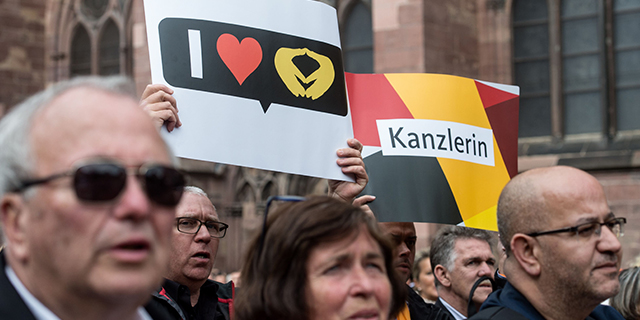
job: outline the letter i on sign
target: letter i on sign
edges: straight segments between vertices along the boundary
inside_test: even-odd
[[[200,30],[196,30],[188,29],[189,47],[190,56],[191,72],[191,77],[196,78],[203,79],[202,59],[201,40]]]

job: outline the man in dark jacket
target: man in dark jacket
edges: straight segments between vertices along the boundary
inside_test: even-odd
[[[6,247],[0,255],[0,319],[148,319],[150,314],[141,306],[149,300],[149,293],[161,284],[164,267],[167,263],[172,224],[184,184],[183,176],[171,166],[173,160],[168,148],[146,114],[139,109],[133,96],[134,86],[123,78],[77,78],[68,82],[59,83],[18,105],[0,121],[0,215]]]
[[[417,238],[414,224],[410,222],[387,222],[385,223],[378,223],[382,231],[391,239],[394,246],[394,266],[397,273],[403,281],[407,281],[411,275],[415,254],[415,245]],[[400,320],[409,319],[418,320],[422,319],[437,320],[452,320],[448,314],[443,310],[431,304],[427,304],[414,290],[407,286],[408,294],[406,305],[408,307],[404,308],[398,318]]]
[[[472,303],[472,312],[478,309],[492,291],[491,281],[495,268],[495,258],[492,251],[493,238],[488,231],[458,226],[447,226],[440,229],[436,235],[431,246],[431,261],[437,290],[439,297],[436,302],[437,306],[449,312],[452,317],[459,320],[466,319],[469,315],[469,303],[471,290],[476,282],[480,281],[471,299]]]
[[[623,319],[613,308],[599,304],[619,291],[618,273],[622,251],[619,239],[625,219],[615,217],[609,207],[602,187],[595,178],[583,171],[570,167],[558,166],[530,170],[517,176],[508,183],[500,197],[497,210],[500,236],[507,255],[504,270],[508,282],[504,288],[492,294],[483,305],[481,312],[471,319],[552,319],[556,320],[611,319]]]
[[[222,284],[207,279],[213,267],[218,247],[219,239],[224,236],[227,226],[220,222],[214,206],[202,190],[194,187],[187,187],[176,213],[176,226],[173,234],[171,263],[169,273],[163,287],[155,293],[148,307],[160,306],[166,309],[177,319],[223,319],[228,320],[233,312],[233,293],[235,289],[233,283]],[[347,143],[348,147],[337,150],[336,164],[341,167],[342,172],[353,177],[354,181],[329,180],[329,195],[349,203],[362,191],[368,182],[368,178],[361,155],[363,145],[355,139],[349,139]],[[176,99],[172,96],[173,90],[162,84],[147,85],[139,105],[151,118],[157,129],[161,130],[163,126],[169,131],[182,125],[178,116]],[[354,202],[356,206],[362,203]]]
[[[204,191],[196,187],[189,186],[184,188],[184,194],[177,208],[171,246],[169,269],[162,287],[156,292],[148,306],[161,306],[176,319],[190,320],[199,319],[222,320],[230,320],[233,302],[234,286],[232,282],[225,284],[207,279],[214,265],[220,239],[225,236],[228,226],[220,221],[215,208]]]

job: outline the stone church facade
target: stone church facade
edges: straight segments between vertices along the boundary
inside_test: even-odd
[[[521,85],[522,90],[519,150],[519,170],[558,164],[575,166],[593,173],[604,186],[612,209],[616,215],[628,217],[624,240],[624,265],[634,262],[640,250],[640,104],[640,41],[633,31],[640,27],[640,1],[599,0],[325,0],[337,9],[347,71],[366,73],[443,73],[502,83]],[[84,74],[124,74],[134,79],[139,94],[151,80],[142,0],[0,0],[0,116],[29,95],[55,82]],[[221,243],[216,266],[227,273],[239,269],[244,243],[260,224],[266,198],[278,194],[324,194],[327,190],[326,180],[196,161],[183,161],[182,166],[189,174],[190,183],[206,189],[221,218],[232,226]],[[421,237],[418,246],[425,247],[437,226],[420,224],[417,228]]]

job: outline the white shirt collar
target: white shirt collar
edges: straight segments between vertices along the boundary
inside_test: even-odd
[[[61,319],[57,316],[36,298],[34,297],[22,283],[10,266],[7,264],[4,270],[9,280],[32,313],[37,320],[59,320]],[[138,320],[152,320],[151,316],[147,312],[143,307],[137,308]]]
[[[456,320],[465,320],[468,318],[466,317],[441,298],[439,297],[440,302],[442,303],[453,316]]]

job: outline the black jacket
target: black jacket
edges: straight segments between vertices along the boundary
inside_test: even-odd
[[[214,320],[230,320],[233,312],[233,301],[235,288],[232,281],[225,284],[210,280],[207,280],[200,289],[200,297],[195,307],[191,307],[190,296],[188,288],[173,281],[166,279],[163,285],[158,291],[153,293],[151,301],[147,304],[146,308],[158,309],[162,309],[167,313],[171,315],[171,319],[180,320],[205,319]]]
[[[34,316],[11,283],[6,275],[5,270],[6,263],[4,253],[0,253],[0,319],[13,319],[36,320]]]
[[[5,272],[6,260],[3,252],[0,252],[0,319],[7,320],[37,320],[9,280]],[[167,320],[172,319],[163,311],[152,308],[147,310],[152,319],[157,320]]]
[[[441,298],[437,298],[435,303],[434,305],[440,309],[450,317],[450,319],[455,319],[455,318],[447,308],[442,303],[440,299]]]
[[[442,310],[435,305],[426,303],[413,289],[407,286],[408,291],[407,302],[410,314],[411,320],[453,320],[453,317],[451,317],[447,310]]]
[[[504,288],[496,291],[491,294],[483,304],[479,313],[470,318],[474,320],[495,319],[505,319],[514,320],[519,318],[533,320],[544,320],[544,318],[517,289],[507,282]],[[616,310],[609,306],[602,305],[598,305],[591,313],[587,319],[596,320],[622,320],[624,319]],[[510,315],[506,312],[512,312],[516,315]]]

